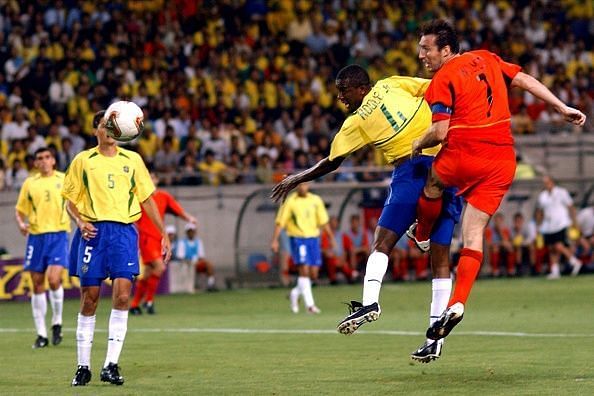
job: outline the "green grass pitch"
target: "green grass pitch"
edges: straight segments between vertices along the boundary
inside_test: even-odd
[[[447,339],[441,359],[426,365],[412,362],[408,355],[424,340],[423,333],[427,326],[430,282],[399,284],[385,283],[381,295],[382,315],[379,321],[362,327],[357,335],[345,336],[336,333],[336,324],[347,312],[341,302],[360,298],[361,286],[318,287],[313,290],[322,314],[315,316],[302,313],[295,315],[290,312],[285,289],[251,289],[182,296],[157,296],[157,316],[130,317],[127,336],[120,362],[126,383],[120,388],[99,381],[99,372],[105,358],[109,300],[101,300],[92,356],[93,379],[87,388],[73,388],[69,385],[76,368],[76,347],[75,336],[77,301],[67,300],[64,315],[65,339],[61,345],[38,350],[30,349],[35,337],[29,303],[0,303],[0,395],[96,394],[142,395],[316,395],[358,394],[363,395],[482,395],[594,395],[594,276],[582,276],[553,281],[538,279],[486,280],[476,283],[463,321]]]

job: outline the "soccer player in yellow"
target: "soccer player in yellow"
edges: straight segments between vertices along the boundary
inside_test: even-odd
[[[45,290],[45,279],[46,273],[49,284],[49,297],[52,310],[52,345],[58,345],[62,340],[62,315],[64,292],[61,283],[61,274],[68,261],[68,233],[70,229],[70,220],[65,209],[64,200],[61,195],[64,174],[55,170],[56,160],[50,150],[44,147],[35,151],[35,166],[40,172],[26,179],[20,191],[15,210],[17,224],[22,235],[28,236],[25,257],[24,270],[30,272],[33,284],[33,291],[31,302],[34,321],[38,336],[32,348],[42,348],[48,346],[48,341],[45,320],[47,305]]]
[[[416,200],[421,193],[434,157],[440,147],[424,151],[422,156],[411,158],[411,142],[423,135],[431,124],[431,110],[422,96],[431,81],[418,78],[395,76],[381,80],[372,86],[367,71],[358,65],[349,65],[339,72],[336,79],[339,100],[344,103],[351,113],[331,143],[330,155],[309,169],[288,177],[272,189],[272,199],[281,200],[298,184],[320,177],[338,168],[347,156],[366,145],[372,145],[381,151],[388,162],[394,165],[390,190],[375,231],[373,247],[366,266],[362,302],[351,301],[352,313],[339,323],[338,330],[344,334],[351,334],[364,324],[378,319],[381,313],[379,295],[383,278],[387,269],[389,255],[396,243],[416,218]],[[441,217],[431,236],[431,259],[433,276],[430,315],[430,324],[438,317],[447,306],[452,286],[449,267],[449,247],[455,223],[459,220],[461,203],[454,190],[447,190]],[[411,355],[416,360],[427,362],[440,357],[442,343],[427,339],[425,343]]]
[[[298,299],[302,295],[307,312],[319,315],[320,311],[315,304],[310,281],[318,279],[319,269],[322,263],[320,244],[320,228],[324,227],[333,239],[333,234],[328,224],[329,218],[323,200],[317,195],[309,192],[309,186],[306,182],[297,186],[297,192],[289,196],[279,209],[275,222],[275,228],[270,248],[276,253],[279,249],[279,237],[282,229],[286,229],[290,242],[292,259],[298,267],[299,273],[297,284],[290,292],[290,300],[292,313],[299,313]]]
[[[77,245],[76,272],[81,284],[81,302],[77,325],[78,368],[71,386],[85,386],[91,379],[90,358],[96,318],[95,314],[99,298],[101,282],[108,277],[113,281],[112,309],[109,321],[107,355],[100,377],[102,381],[122,386],[124,379],[120,374],[118,362],[127,329],[129,301],[133,279],[139,272],[138,247],[138,234],[134,224],[141,215],[141,205],[163,237],[164,262],[170,258],[170,243],[152,196],[155,188],[148,171],[141,158],[137,153],[117,147],[115,140],[107,135],[103,111],[99,111],[93,120],[98,146],[80,153],[75,157],[66,173],[62,194],[68,200],[67,208],[80,230],[79,240],[72,244]]]

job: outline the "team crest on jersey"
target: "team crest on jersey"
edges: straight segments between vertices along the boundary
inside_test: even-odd
[[[87,273],[89,268],[87,264],[83,264],[81,267],[81,271],[84,275],[85,274]]]
[[[127,166],[123,166],[123,170],[126,174],[127,173],[129,172],[129,167]]]
[[[61,183],[57,183],[56,186],[57,189],[61,189],[62,188],[62,184]]]

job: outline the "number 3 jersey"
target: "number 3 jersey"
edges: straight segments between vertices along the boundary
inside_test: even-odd
[[[332,141],[329,159],[333,160],[338,157],[345,157],[366,145],[371,144],[382,152],[388,163],[392,163],[396,159],[410,155],[413,141],[419,138],[427,131],[431,124],[431,111],[423,96],[431,80],[409,77],[393,76],[377,82],[363,100],[362,105],[346,119],[341,128]],[[427,155],[436,155],[440,146],[422,151]]]
[[[40,174],[37,174],[26,179],[19,193],[16,209],[28,217],[30,229],[30,233],[34,235],[38,234],[51,232],[70,231],[70,221],[65,208],[65,202],[61,194],[62,187],[64,182],[64,174],[55,170],[52,175],[45,177]]]
[[[513,139],[511,133],[511,118],[508,101],[508,87],[512,80],[521,69],[519,66],[504,61],[495,54],[485,50],[478,50],[464,53],[452,59],[446,63],[437,71],[425,93],[425,97],[431,108],[433,115],[433,121],[450,120],[449,128],[446,145],[474,144],[503,145],[513,145]]]
[[[140,218],[141,214],[140,204],[150,197],[155,188],[148,171],[140,155],[132,151],[117,147],[117,153],[114,157],[103,156],[96,147],[80,153],[74,158],[66,173],[62,195],[76,205],[82,217],[87,221],[112,221],[127,224],[134,222]]]

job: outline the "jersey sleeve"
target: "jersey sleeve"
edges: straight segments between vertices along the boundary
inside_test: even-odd
[[[62,190],[62,196],[72,202],[76,204],[80,201],[81,194],[83,193],[83,182],[82,178],[83,170],[83,161],[81,156],[76,156],[68,168],[65,174]]]
[[[573,205],[573,201],[568,191],[564,189],[560,191],[564,192],[562,194],[562,200],[564,205],[569,207]]]
[[[355,151],[363,147],[367,144],[364,140],[360,131],[356,115],[353,115],[345,120],[339,131],[335,136],[331,144],[329,159],[331,161],[339,157],[346,157]]]
[[[433,78],[425,94],[425,98],[429,104],[432,114],[432,121],[435,122],[449,119],[453,113],[454,87],[453,82],[449,80],[446,74],[438,72]]]
[[[136,164],[135,167],[134,184],[135,182],[134,192],[136,196],[141,203],[147,200],[155,190],[155,187],[153,183],[147,168],[142,159],[138,154],[134,156]]]
[[[15,208],[20,212],[28,216],[30,213],[32,208],[31,203],[28,197],[29,195],[29,182],[30,178],[27,178],[24,182],[20,190]]]
[[[184,210],[182,207],[176,200],[172,195],[165,191],[165,195],[167,200],[167,212],[171,213],[178,217],[182,216],[184,212]]]
[[[409,93],[415,97],[422,97],[425,93],[431,82],[431,80],[422,78],[412,77],[397,76],[393,76],[387,79],[396,84],[403,90]]]
[[[289,218],[290,212],[291,212],[289,207],[290,205],[291,200],[287,199],[280,207],[277,214],[275,221],[275,224],[279,225],[280,227],[285,228],[287,224]]]
[[[329,218],[325,205],[324,201],[319,197],[318,196],[317,203],[317,222],[320,227],[323,226],[328,223],[329,219]]]
[[[504,61],[497,55],[493,53],[490,53],[493,58],[498,64],[506,80],[511,80],[520,72],[522,68],[518,65]]]

